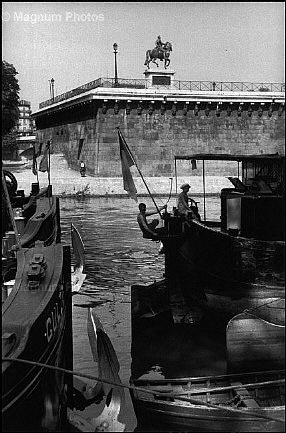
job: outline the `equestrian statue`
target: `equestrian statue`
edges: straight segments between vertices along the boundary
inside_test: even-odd
[[[156,61],[157,58],[161,61],[165,60],[164,61],[164,67],[165,69],[169,66],[170,62],[169,55],[170,57],[170,53],[172,50],[172,46],[170,42],[163,43],[161,39],[161,36],[159,35],[155,43],[155,48],[151,50],[147,50],[146,53],[146,59],[144,65],[147,65],[148,70],[149,68],[149,64],[150,62],[155,63],[159,68],[159,64]]]

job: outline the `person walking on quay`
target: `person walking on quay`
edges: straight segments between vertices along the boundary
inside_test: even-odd
[[[81,161],[80,166],[80,173],[82,177],[85,177],[86,173],[86,169],[84,161]]]
[[[160,229],[160,228],[156,229],[159,223],[159,219],[153,219],[151,223],[148,223],[146,217],[149,216],[153,215],[157,213],[157,210],[148,211],[147,213],[146,208],[146,204],[144,203],[140,203],[139,206],[139,211],[140,211],[137,217],[137,221],[143,234],[143,237],[148,239],[159,240],[159,234],[164,231],[164,228]],[[167,208],[167,205],[163,205],[165,206],[159,207],[159,211],[160,211]]]
[[[182,192],[179,194],[177,204],[179,215],[184,216],[188,219],[194,219],[200,221],[201,219],[197,209],[196,203],[193,199],[189,198],[188,193],[191,187],[188,183],[185,183],[181,185]],[[191,202],[191,204],[188,203]]]

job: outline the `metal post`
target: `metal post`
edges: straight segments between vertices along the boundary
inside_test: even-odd
[[[204,219],[206,222],[206,214],[205,199],[205,168],[204,164],[205,162],[203,159],[203,186],[204,202]]]
[[[54,81],[55,81],[52,77],[51,82],[51,96],[53,102],[54,100]]]
[[[177,171],[176,158],[175,159],[175,175],[176,189],[176,196],[177,194]]]
[[[50,195],[50,187],[51,183],[50,178],[50,166],[51,168],[50,163],[50,146],[49,144],[48,155],[48,176],[49,192],[49,197]]]
[[[113,46],[115,58],[115,86],[118,86],[118,82],[117,67],[117,56],[116,58],[118,46],[117,43],[114,43]]]

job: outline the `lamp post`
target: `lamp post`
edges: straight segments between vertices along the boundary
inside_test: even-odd
[[[118,82],[117,67],[117,58],[116,58],[118,46],[117,43],[114,43],[113,46],[115,58],[115,86],[118,86]]]
[[[52,77],[51,82],[51,97],[54,102],[54,81],[55,81]]]

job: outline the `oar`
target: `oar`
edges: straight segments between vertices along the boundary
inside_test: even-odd
[[[285,379],[280,379],[278,380],[269,381],[263,382],[258,382],[246,384],[233,385],[222,387],[210,388],[196,389],[192,391],[191,390],[182,392],[175,392],[169,391],[169,395],[173,397],[181,396],[186,395],[195,395],[208,393],[212,393],[230,390],[236,389],[247,388],[252,388],[256,387],[269,386],[277,384],[283,384],[285,383]],[[158,389],[158,391],[168,393],[168,391],[163,389]]]

